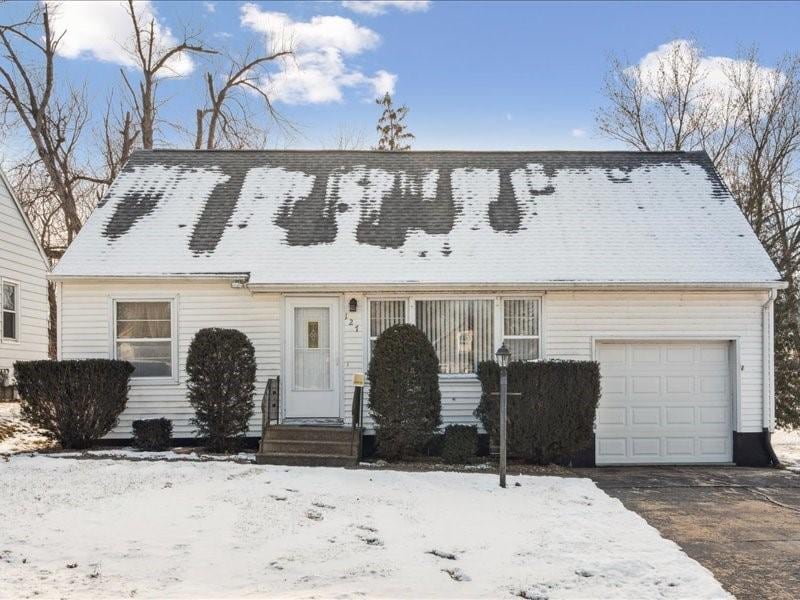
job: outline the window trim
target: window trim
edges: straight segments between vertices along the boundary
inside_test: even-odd
[[[377,336],[372,336],[371,325],[371,307],[374,302],[390,301],[397,302],[401,301],[404,302],[404,324],[412,323],[409,318],[411,306],[410,299],[406,296],[368,296],[366,299],[366,315],[365,340],[365,364],[368,369],[371,358],[372,344],[373,339],[377,340]]]
[[[450,293],[434,292],[430,293],[408,294],[386,294],[366,295],[367,309],[365,320],[369,321],[370,314],[369,305],[371,301],[381,301],[404,300],[406,304],[406,323],[416,325],[416,302],[427,300],[494,300],[494,327],[492,339],[495,350],[500,347],[504,338],[504,300],[534,300],[538,302],[538,326],[539,356],[538,361],[546,360],[546,337],[544,327],[545,298],[546,294],[542,292],[504,291],[491,293],[472,292]],[[371,333],[368,322],[364,330],[365,348],[364,352],[366,369],[371,358],[370,353]],[[476,380],[476,373],[464,374],[447,374],[439,373],[440,380]]]
[[[538,344],[538,358],[524,361],[522,362],[537,362],[543,360],[542,325],[542,310],[543,301],[541,296],[522,295],[514,296],[503,295],[499,299],[501,307],[499,312],[502,316],[502,322],[500,327],[501,343],[504,343],[505,339],[512,340],[537,340]],[[514,300],[535,300],[537,303],[537,317],[536,322],[538,335],[505,335],[505,302]]]
[[[109,297],[110,309],[109,329],[110,333],[110,355],[113,359],[117,359],[117,305],[121,302],[140,302],[162,303],[166,302],[170,303],[171,351],[171,368],[172,374],[168,376],[160,376],[152,377],[131,375],[131,385],[155,385],[176,384],[180,383],[178,352],[178,321],[177,317],[179,304],[177,295],[161,296],[149,294],[141,296],[131,295]],[[151,340],[165,341],[167,338],[145,338]]]
[[[19,281],[5,277],[0,277],[0,343],[13,344],[21,344],[21,285]],[[6,337],[3,325],[3,316],[6,311],[2,306],[2,294],[3,288],[6,284],[14,286],[16,291],[15,296],[15,309],[13,314],[15,315],[16,337]]]

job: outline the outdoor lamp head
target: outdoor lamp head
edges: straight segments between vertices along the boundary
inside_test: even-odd
[[[501,368],[507,368],[509,364],[511,356],[510,350],[506,346],[504,342],[496,352],[497,361]]]

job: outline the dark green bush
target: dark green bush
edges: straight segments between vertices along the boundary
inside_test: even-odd
[[[410,456],[419,452],[430,439],[440,424],[441,402],[439,387],[439,363],[433,347],[423,332],[413,325],[404,324],[390,327],[377,339],[368,370],[370,411],[377,425],[376,438],[378,452],[387,458],[394,459]]]
[[[592,441],[593,427],[600,391],[599,365],[595,362],[571,361],[542,361],[530,363],[512,362],[508,368],[508,391],[522,396],[509,396],[507,429],[509,453],[538,464],[545,464],[570,456],[587,447]],[[495,445],[499,440],[499,395],[491,395],[499,390],[500,367],[494,362],[489,361],[479,364],[478,373],[482,387],[481,401],[475,412]]]
[[[231,451],[239,445],[248,429],[248,423],[253,414],[256,371],[255,351],[248,337],[240,331],[231,329],[209,328],[198,331],[190,345],[186,362],[188,399],[195,411],[195,417],[191,422],[197,427],[198,437],[205,439],[211,451]]]
[[[450,425],[445,428],[442,450],[442,458],[446,463],[453,464],[467,464],[473,460],[477,452],[477,448],[478,434],[476,426],[460,425],[459,424]]]
[[[170,447],[173,426],[171,420],[164,418],[137,420],[133,421],[132,426],[135,447],[147,451],[163,451]]]
[[[130,362],[104,359],[17,362],[14,366],[18,390],[21,397],[21,413],[23,418],[32,424],[52,432],[64,448],[81,449],[89,447],[117,425],[119,416],[126,406],[130,377],[134,369]]]

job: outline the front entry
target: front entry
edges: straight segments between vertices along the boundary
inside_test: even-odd
[[[339,329],[338,308],[338,298],[291,298],[286,300],[286,355],[284,380],[285,384],[285,407],[284,418],[289,419],[328,420],[340,418],[340,402],[338,368]]]

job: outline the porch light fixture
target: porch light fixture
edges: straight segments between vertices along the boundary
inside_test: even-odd
[[[353,313],[357,312],[358,304],[357,299],[355,298],[351,298],[349,302],[349,312]]]
[[[510,350],[506,346],[504,342],[496,352],[497,361],[501,369],[506,369],[509,365],[511,354]]]
[[[497,361],[500,367],[500,393],[499,428],[500,438],[499,443],[500,447],[499,464],[499,469],[500,487],[506,488],[507,442],[507,398],[508,394],[507,389],[507,369],[511,357],[511,353],[504,342],[496,352]]]

